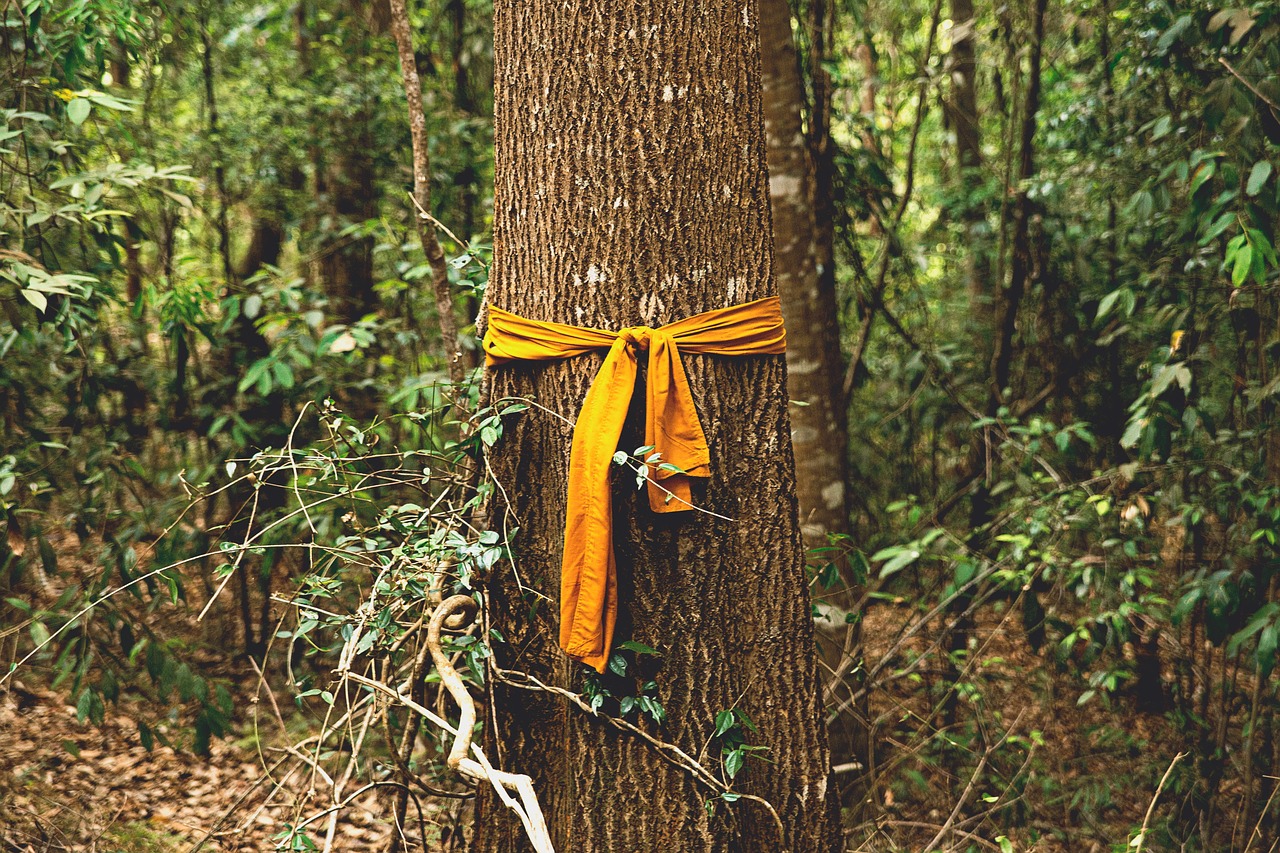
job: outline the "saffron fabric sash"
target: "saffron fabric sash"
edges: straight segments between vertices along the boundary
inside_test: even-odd
[[[487,367],[523,360],[559,360],[607,348],[608,353],[585,398],[573,432],[561,579],[560,644],[568,655],[603,672],[609,657],[618,607],[609,472],[634,390],[640,352],[648,350],[645,444],[661,456],[648,470],[648,493],[651,510],[661,513],[691,510],[691,479],[710,477],[710,456],[680,356],[681,352],[737,356],[780,354],[785,351],[785,334],[778,296],[697,314],[658,328],[632,327],[611,331],[528,319],[489,305],[489,323],[483,342]],[[680,471],[658,467],[668,462]]]

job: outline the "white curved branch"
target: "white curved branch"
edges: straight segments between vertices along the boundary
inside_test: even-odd
[[[468,596],[455,595],[442,602],[436,609],[429,622],[426,641],[442,681],[460,708],[460,723],[456,728],[443,718],[414,700],[408,693],[408,684],[393,689],[387,685],[350,671],[344,673],[345,677],[396,700],[455,737],[447,762],[448,766],[473,781],[490,783],[501,801],[518,816],[536,853],[556,853],[530,777],[498,770],[492,766],[480,748],[472,742],[471,736],[476,720],[475,704],[461,678],[443,651],[441,644],[441,631],[446,625],[454,631],[470,622],[476,612],[476,602]],[[518,796],[518,800],[511,796],[512,791]]]

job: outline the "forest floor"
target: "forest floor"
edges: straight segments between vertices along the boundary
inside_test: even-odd
[[[928,685],[943,675],[925,668],[908,672],[912,661],[928,653],[933,625],[899,646],[871,694],[881,784],[865,821],[850,834],[851,850],[918,850],[930,841],[962,795],[970,799],[954,828],[982,839],[981,849],[1000,849],[995,840],[1004,835],[1024,853],[1094,853],[1124,847],[1142,819],[1160,776],[1176,752],[1172,725],[1160,715],[1138,713],[1132,701],[1078,705],[1079,690],[1063,690],[1049,651],[1030,648],[1018,617],[985,607],[975,630],[974,669],[963,718],[981,723],[972,741],[956,736],[952,760],[939,745]],[[191,638],[203,661],[234,692],[238,717],[232,736],[214,740],[207,758],[189,750],[174,720],[175,747],[159,744],[149,752],[140,742],[138,720],[155,723],[155,711],[133,697],[108,705],[102,726],[79,722],[70,698],[40,683],[39,670],[20,671],[0,692],[0,852],[168,853],[204,851],[269,851],[286,828],[322,810],[321,798],[309,797],[310,773],[277,780],[268,771],[287,753],[290,721],[270,712],[271,724],[258,733],[249,716],[257,677],[251,668],[229,662],[217,639],[237,633],[228,611],[197,625],[191,612],[167,608],[138,618],[163,619],[165,634]],[[340,813],[331,850],[356,852],[385,850],[392,832],[386,796],[371,792]],[[881,602],[867,611],[864,629],[868,662],[881,661],[913,613],[906,603]],[[971,770],[983,751],[982,740],[1000,745],[987,754],[988,779],[966,796]],[[312,838],[324,839],[325,819],[312,825]]]
[[[157,744],[150,752],[142,746],[130,703],[109,708],[102,726],[77,722],[76,709],[59,693],[16,684],[0,698],[0,851],[86,851],[90,853],[166,853],[192,850],[204,839],[206,851],[267,851],[275,848],[274,838],[300,811],[305,815],[305,779],[288,780],[279,790],[264,782],[264,764],[275,760],[271,752],[261,755],[250,738],[215,740],[207,757]],[[373,793],[343,812],[337,827],[334,849],[345,851],[384,850],[391,830],[379,816],[386,812]]]
[[[0,686],[0,853],[197,853],[233,853],[275,850],[290,827],[323,811],[330,794],[325,781],[305,771],[282,776],[274,770],[299,764],[281,760],[315,722],[286,704],[282,715],[274,696],[258,705],[254,696],[260,678],[243,657],[229,658],[226,638],[240,636],[230,601],[219,600],[203,621],[188,604],[153,608],[122,598],[120,606],[161,636],[181,641],[186,659],[206,677],[225,686],[233,696],[235,715],[229,736],[212,739],[207,757],[192,751],[192,722],[173,709],[153,707],[127,687],[118,702],[107,703],[102,725],[80,721],[68,690],[49,689],[47,665],[28,664]],[[387,796],[375,790],[354,799],[338,814],[330,850],[360,853],[386,850],[393,830]],[[63,574],[34,585],[34,606],[48,606],[71,583],[86,584],[96,570],[78,541],[71,535],[56,545]],[[294,846],[298,851],[323,848],[328,817],[321,817],[306,828],[310,839],[318,839],[320,847]],[[140,738],[139,721],[154,729],[157,741],[149,751]],[[260,709],[263,725],[254,724]]]
[[[1175,726],[1161,714],[1141,712],[1132,696],[1096,697],[1081,704],[1087,683],[1066,690],[1050,645],[1037,651],[1028,643],[1018,609],[994,607],[979,610],[970,653],[972,666],[961,701],[960,724],[944,733],[935,701],[944,675],[936,669],[911,667],[943,633],[941,624],[929,626],[902,645],[869,694],[881,780],[892,780],[879,789],[874,814],[855,834],[865,850],[922,850],[947,820],[959,798],[969,798],[953,826],[958,850],[1001,849],[995,840],[1003,835],[1022,853],[1094,853],[1129,849],[1163,774],[1178,753],[1179,740]],[[906,603],[874,605],[863,617],[867,664],[881,661],[913,614]],[[983,760],[986,777],[972,786],[973,769]],[[1166,789],[1162,810],[1178,795]],[[964,832],[988,843],[970,846]],[[1159,849],[1149,837],[1145,849]]]

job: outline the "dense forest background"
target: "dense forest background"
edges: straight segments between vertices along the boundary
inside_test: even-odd
[[[836,450],[846,506],[810,551],[816,614],[824,624],[826,700],[849,850],[1273,850],[1280,835],[1280,589],[1280,269],[1275,246],[1280,193],[1280,15],[1271,3],[1065,0],[803,0],[791,8],[792,38],[818,280],[837,324],[790,324],[789,335],[836,353],[821,369],[835,428],[803,438]],[[445,559],[465,588],[509,553],[477,519],[491,491],[482,455],[524,404],[483,400],[474,325],[487,282],[492,208],[492,7],[476,0],[425,0],[409,9],[430,160],[431,241],[420,236],[408,115],[391,9],[383,0],[146,3],[127,0],[4,0],[0,57],[0,500],[4,681],[0,839],[17,849],[179,850],[211,837],[249,849],[417,849],[464,849],[472,805],[408,716],[372,726],[330,690],[329,672],[358,658],[375,671],[415,665],[397,639],[431,597],[420,566]],[[244,770],[182,823],[118,788],[182,790],[182,779],[91,767],[111,748],[197,766],[217,760]],[[729,717],[715,735],[724,774],[769,772],[750,752],[751,722]],[[582,694],[639,725],[661,726],[662,710],[643,688],[620,698],[590,678]],[[458,637],[450,650],[482,696],[488,648],[501,634]],[[385,828],[393,811],[415,828],[404,842]],[[417,700],[445,712],[433,681]]]

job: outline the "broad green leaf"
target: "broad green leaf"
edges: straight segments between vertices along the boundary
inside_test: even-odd
[[[1237,287],[1241,286],[1248,277],[1252,266],[1253,256],[1253,247],[1246,243],[1237,250],[1233,259],[1233,267],[1231,277],[1232,284]]]
[[[742,768],[744,761],[744,753],[740,750],[732,750],[726,755],[724,763],[726,773],[731,779],[735,777]]]
[[[1269,677],[1276,664],[1276,657],[1277,645],[1280,640],[1280,626],[1273,622],[1266,627],[1259,636],[1256,657],[1260,677],[1265,679]]]
[[[1189,194],[1194,196],[1199,189],[1213,177],[1216,172],[1216,160],[1209,160],[1202,163],[1197,169],[1192,178],[1189,190]]]
[[[1200,244],[1205,245],[1211,242],[1223,233],[1232,223],[1235,219],[1235,213],[1228,212],[1221,215],[1210,225],[1201,238]]]
[[[90,114],[91,108],[91,102],[84,98],[73,98],[67,105],[67,115],[69,119],[73,124],[78,125],[82,124]]]
[[[21,291],[24,298],[38,310],[43,312],[47,307],[47,298],[41,291],[34,289],[25,289]]]
[[[906,549],[890,560],[882,567],[878,578],[883,579],[897,573],[920,557],[921,552],[913,549]]]
[[[1263,160],[1254,164],[1249,174],[1246,185],[1246,194],[1249,196],[1256,196],[1260,192],[1273,171],[1271,162]]]

